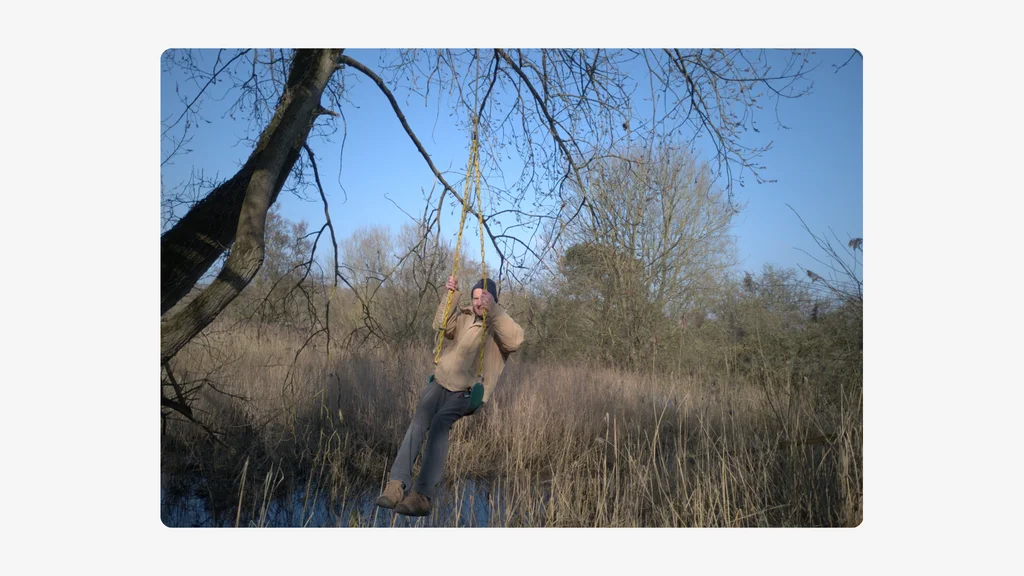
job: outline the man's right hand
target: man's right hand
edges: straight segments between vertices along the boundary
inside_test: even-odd
[[[453,292],[458,290],[458,284],[457,279],[453,276],[449,276],[445,286],[448,290]]]

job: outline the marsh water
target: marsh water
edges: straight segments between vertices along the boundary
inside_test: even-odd
[[[161,520],[167,527],[235,527],[255,527],[388,527],[463,526],[472,527],[503,526],[506,520],[503,490],[483,481],[465,480],[454,486],[442,485],[435,500],[435,508],[429,516],[418,518],[406,517],[374,505],[380,490],[367,490],[355,495],[349,495],[333,503],[323,495],[303,488],[297,489],[289,495],[268,499],[254,510],[243,510],[237,519],[237,507],[215,513],[206,497],[199,493],[172,496],[166,488],[161,488]]]

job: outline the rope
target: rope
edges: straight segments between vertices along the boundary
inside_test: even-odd
[[[481,270],[483,282],[482,293],[487,291],[487,279],[485,259],[485,249],[480,182],[479,157],[478,151],[474,159],[475,173],[475,182],[478,206],[477,210],[479,222],[479,234],[481,246]],[[477,374],[478,381],[482,382],[483,359],[486,341],[487,321],[487,310],[484,308],[482,319],[481,341]],[[479,115],[475,112],[474,117],[472,139],[475,146],[478,141],[478,131]],[[477,49],[475,56],[477,71],[476,77],[480,79],[480,65],[479,52]],[[474,111],[479,109],[479,90],[474,92]],[[464,197],[467,203],[473,201],[469,196]]]
[[[479,222],[479,233],[481,248],[481,264],[483,284],[483,292],[486,292],[487,284],[487,277],[485,261],[485,255],[484,228],[482,214],[482,198],[480,186],[480,174],[477,157],[476,176],[476,187],[478,208],[477,210]],[[478,380],[482,382],[482,376],[484,352],[486,342],[487,320],[487,310],[484,308],[482,319],[481,341],[477,374]]]
[[[478,117],[475,116],[472,141],[469,159],[467,165],[466,187],[463,199],[463,205],[453,264],[452,276],[457,277],[460,252],[466,217],[472,197],[473,187],[476,193],[479,232],[481,248],[481,270],[485,291],[487,280],[486,265],[485,261],[486,253],[482,212],[481,172],[479,165],[479,148],[477,136]],[[447,296],[444,314],[442,318],[442,324],[438,331],[434,362],[435,367],[439,361],[443,346],[444,334],[451,309],[453,291],[449,290]],[[483,363],[487,332],[487,311],[483,310],[481,340],[478,361],[477,377],[482,383],[483,373]]]
[[[447,324],[452,302],[453,291],[449,290],[447,296],[445,310],[441,325],[438,331],[434,363],[435,367],[439,361],[443,344],[444,334]],[[454,256],[452,276],[456,278],[458,269],[460,250],[466,216],[468,212],[468,205],[464,200],[460,222],[459,231]],[[463,198],[466,199],[470,191],[470,185],[472,181],[470,174],[476,165],[477,152],[477,142],[474,137],[471,146],[470,156],[467,167],[466,188]]]
[[[477,202],[477,209],[481,250],[481,267],[484,288],[486,292],[487,280],[485,257],[486,256],[482,210],[481,174],[479,164],[479,148],[478,137],[479,115],[474,112],[470,154],[467,164],[466,177],[466,187],[463,198],[463,205],[458,234],[453,265],[452,277],[457,277],[459,257],[466,216],[472,199],[471,185],[475,187]],[[443,345],[444,335],[450,313],[453,291],[449,289],[442,321],[438,332],[434,363],[435,367],[439,361]],[[478,381],[483,382],[483,363],[487,332],[487,312],[485,308],[482,318],[482,326],[477,375]],[[475,107],[479,97],[477,93]],[[479,70],[479,59],[476,64]],[[499,273],[499,282],[502,277]]]

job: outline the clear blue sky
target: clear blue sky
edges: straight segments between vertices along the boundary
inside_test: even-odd
[[[850,237],[863,237],[863,113],[862,60],[858,55],[836,74],[831,64],[841,65],[848,60],[850,51],[831,50],[818,52],[823,61],[814,75],[814,89],[810,96],[780,104],[779,117],[789,130],[773,126],[764,130],[774,142],[773,149],[765,154],[766,176],[778,182],[763,185],[749,184],[739,192],[748,208],[734,221],[742,270],[759,270],[763,263],[821,268],[798,248],[818,257],[820,253],[787,204],[797,211],[812,231],[822,236],[830,227],[844,244]]]
[[[748,177],[746,187],[736,187],[736,199],[748,206],[734,221],[740,270],[759,271],[765,262],[787,267],[817,267],[811,258],[797,249],[819,254],[787,204],[796,209],[815,233],[825,233],[830,226],[842,241],[863,235],[862,135],[863,131],[862,60],[858,55],[836,74],[833,66],[848,62],[850,51],[824,50],[817,53],[821,65],[812,75],[814,91],[803,98],[780,102],[778,116],[789,129],[778,128],[769,109],[760,114],[761,137],[775,141],[773,148],[761,158],[767,167],[764,176],[777,182],[758,185]],[[434,178],[377,87],[361,76],[348,92],[351,103],[343,109],[347,133],[342,160],[341,132],[330,143],[315,139],[309,141],[315,152],[339,241],[361,226],[380,225],[391,227],[394,232],[413,215],[421,215]],[[221,117],[229,101],[208,101],[203,115],[212,123],[201,126],[190,146],[193,152],[164,167],[161,178],[168,187],[186,179],[193,167],[222,178],[230,177],[251,151],[236,142],[247,126]],[[407,119],[440,170],[464,171],[468,153],[468,133],[454,127],[446,112],[420,98],[400,102]],[[284,193],[278,201],[282,214],[293,220],[303,219],[315,229],[324,223],[323,209],[317,198],[308,202]],[[161,74],[162,117],[181,109],[174,104],[175,82],[184,83],[183,79]],[[372,68],[377,62],[376,50],[349,50],[349,54]],[[447,212],[442,216],[443,232],[454,239],[458,213]],[[480,246],[475,226],[466,230],[468,246]],[[453,185],[458,176],[446,176]],[[488,245],[488,261],[494,253]]]

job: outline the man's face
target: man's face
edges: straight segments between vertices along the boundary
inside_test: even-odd
[[[477,316],[483,316],[484,308],[481,300],[484,290],[480,288],[475,288],[472,293],[472,303],[474,311]]]

